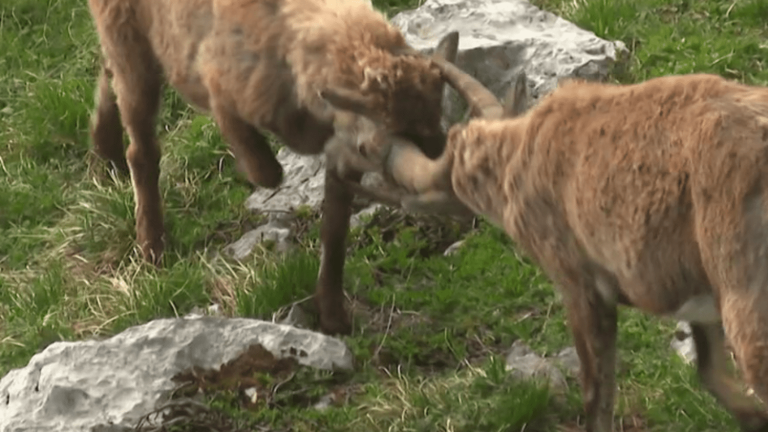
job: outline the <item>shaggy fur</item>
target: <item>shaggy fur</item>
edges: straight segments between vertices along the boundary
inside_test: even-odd
[[[574,81],[562,85],[526,114],[515,118],[518,109],[507,109],[507,118],[477,118],[464,125],[456,125],[449,131],[446,151],[438,160],[430,160],[413,146],[397,142],[390,150],[368,149],[368,158],[382,153],[384,172],[411,195],[401,199],[405,207],[421,211],[470,210],[503,227],[516,244],[538,263],[562,293],[580,362],[587,432],[613,432],[617,319],[617,305],[626,305],[660,316],[691,321],[698,358],[697,370],[702,383],[738,421],[743,431],[768,431],[768,417],[763,407],[745,395],[728,374],[722,327],[732,346],[744,377],[761,401],[768,398],[768,89],[738,84],[710,74],[659,77],[636,85],[614,85]]]
[[[110,161],[119,172],[130,175],[134,187],[137,242],[145,259],[159,265],[164,248],[163,212],[158,184],[160,152],[154,129],[163,84],[167,82],[193,106],[213,115],[241,170],[253,185],[275,188],[282,182],[283,172],[261,131],[273,132],[287,147],[301,154],[323,154],[327,140],[340,130],[344,140],[354,143],[382,129],[418,141],[426,154],[438,156],[446,138],[440,126],[443,80],[430,58],[416,54],[406,44],[402,34],[362,0],[88,0],[101,43],[104,61],[99,80],[91,133],[96,153]],[[321,233],[322,259],[315,299],[320,315],[322,332],[348,334],[352,328],[343,307],[342,277],[352,194],[339,179],[358,183],[363,172],[347,164],[342,171],[337,165],[338,154],[329,154]],[[455,58],[458,33],[446,35],[435,54]],[[122,125],[131,139],[126,154],[123,144]],[[364,115],[353,115],[350,108]]]

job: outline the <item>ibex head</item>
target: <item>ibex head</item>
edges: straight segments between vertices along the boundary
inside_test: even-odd
[[[467,207],[459,201],[454,192],[451,177],[454,156],[451,144],[462,140],[463,126],[456,124],[450,130],[446,138],[448,146],[440,158],[434,159],[425,154],[417,143],[407,137],[391,135],[384,140],[370,141],[361,144],[359,150],[367,171],[382,170],[384,177],[401,190],[400,194],[369,189],[350,185],[358,193],[380,202],[418,212],[466,215],[471,213]],[[528,105],[527,80],[525,73],[520,73],[515,82],[504,97],[503,104],[479,82],[452,64],[440,59],[433,59],[434,63],[439,69],[443,77],[468,102],[471,112],[475,117],[490,120],[517,117],[526,111]]]

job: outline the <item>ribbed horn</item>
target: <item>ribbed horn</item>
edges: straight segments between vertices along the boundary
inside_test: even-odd
[[[433,62],[440,68],[446,80],[468,103],[473,112],[484,118],[495,119],[503,118],[503,108],[501,104],[493,93],[489,91],[486,87],[474,78],[451,63],[439,58],[433,58]]]

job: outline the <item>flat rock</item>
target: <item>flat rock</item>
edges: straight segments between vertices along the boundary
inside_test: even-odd
[[[538,379],[543,379],[553,390],[559,390],[564,389],[567,385],[566,378],[553,361],[542,357],[537,354],[520,340],[516,340],[507,355],[506,362],[506,370],[523,380]]]
[[[286,147],[282,147],[275,156],[284,168],[284,182],[277,189],[259,188],[248,197],[245,206],[250,210],[268,214],[270,219],[268,223],[246,233],[240,239],[224,248],[226,254],[238,260],[246,259],[257,245],[266,240],[274,242],[278,251],[287,251],[291,246],[289,241],[294,225],[283,221],[276,221],[277,215],[288,215],[305,206],[313,210],[319,209],[324,199],[325,171],[325,155],[306,156],[294,153]],[[359,225],[361,216],[375,212],[381,205],[362,197],[355,196],[355,201],[369,206],[353,214],[349,224],[353,227]],[[366,186],[383,185],[383,179],[379,173],[365,173],[361,183]]]
[[[302,206],[313,208],[319,207],[323,199],[325,168],[325,156],[302,155],[295,153],[286,147],[281,147],[276,156],[277,160],[283,166],[284,172],[283,182],[277,189],[259,188],[250,195],[246,201],[246,205],[248,209],[264,212],[280,212],[293,211]]]
[[[257,246],[265,241],[271,241],[274,245],[274,249],[278,252],[286,252],[291,249],[292,245],[290,241],[295,218],[292,213],[282,212],[274,212],[269,215],[267,223],[245,233],[240,239],[224,248],[224,252],[229,256],[240,261],[246,259]]]
[[[580,369],[580,360],[577,353],[575,347],[566,347],[557,354],[553,359],[556,363],[560,365],[568,374],[575,377],[579,375]]]
[[[348,370],[353,368],[353,355],[345,344],[339,339],[285,325],[244,318],[197,317],[190,319],[161,319],[130,328],[108,339],[54,343],[33,357],[25,367],[10,371],[0,382],[0,432],[33,431],[62,431],[121,430],[134,427],[140,418],[165,402],[175,385],[170,378],[192,367],[215,369],[239,356],[255,344],[260,344],[277,358],[293,357],[302,365],[329,370]]]
[[[384,207],[382,204],[377,203],[373,203],[359,212],[353,215],[350,219],[350,228],[354,228],[358,227],[363,226],[365,218],[368,218],[373,216],[380,210]]]

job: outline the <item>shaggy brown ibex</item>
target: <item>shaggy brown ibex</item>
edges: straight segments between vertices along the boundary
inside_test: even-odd
[[[710,74],[661,77],[630,86],[574,81],[562,84],[524,115],[512,99],[505,110],[490,92],[478,85],[460,90],[481,116],[449,129],[445,151],[440,158],[429,159],[416,147],[401,139],[380,147],[363,145],[360,152],[404,190],[400,196],[369,191],[369,196],[422,212],[454,210],[482,215],[505,230],[518,246],[537,262],[562,293],[580,362],[587,432],[613,432],[617,319],[617,305],[634,307],[651,314],[691,322],[697,355],[697,372],[705,388],[737,419],[743,431],[768,431],[768,416],[760,400],[768,402],[768,89],[736,83]],[[759,399],[748,398],[728,373],[723,328],[745,379]],[[439,62],[448,75],[458,72],[452,64]]]
[[[440,124],[444,79],[430,58],[410,50],[402,34],[364,0],[88,0],[103,54],[91,134],[96,153],[113,164],[118,171],[130,176],[134,188],[137,242],[145,259],[159,265],[164,248],[163,208],[158,185],[160,152],[154,128],[163,85],[166,81],[192,105],[213,115],[239,166],[253,185],[274,188],[281,184],[283,172],[261,131],[272,131],[287,147],[301,154],[321,154],[335,132],[337,142],[356,144],[384,131],[418,142],[424,152],[435,157],[440,154],[446,138]],[[359,182],[363,173],[352,165],[340,166],[329,154],[321,230],[322,257],[315,298],[319,310],[321,331],[332,334],[350,334],[351,326],[343,305],[342,279],[352,194],[342,181]],[[453,32],[443,38],[432,57],[455,60],[459,33]],[[125,126],[130,142],[125,156],[121,126]]]

